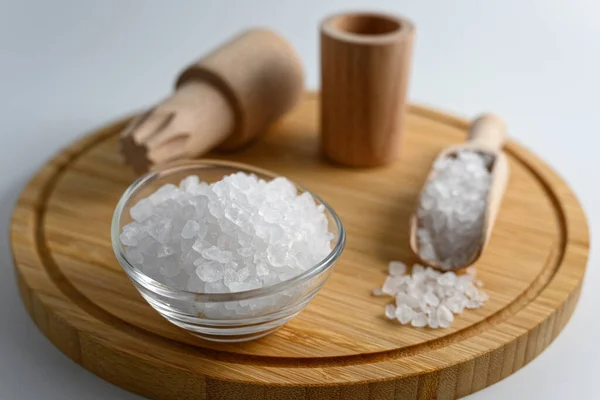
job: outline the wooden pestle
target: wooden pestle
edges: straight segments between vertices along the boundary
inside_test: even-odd
[[[386,14],[354,13],[335,15],[325,19],[321,26],[321,64],[322,86],[321,121],[321,145],[323,153],[331,160],[345,165],[357,167],[369,167],[387,164],[399,156],[401,148],[414,29],[413,23],[405,19]]]
[[[132,121],[121,134],[121,147],[126,163],[139,173],[143,173],[153,166],[175,160],[195,158],[215,148],[229,151],[239,149],[263,133],[267,126],[294,106],[300,98],[303,88],[303,74],[301,64],[293,48],[283,39],[271,31],[260,29],[252,29],[241,34],[188,67],[179,75],[174,93]]]

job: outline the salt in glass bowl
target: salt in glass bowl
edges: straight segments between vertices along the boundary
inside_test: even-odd
[[[296,316],[318,292],[331,274],[333,266],[341,254],[345,245],[345,231],[341,221],[333,209],[317,195],[310,193],[317,204],[322,204],[328,223],[328,229],[334,236],[331,242],[331,251],[324,259],[293,278],[273,285],[246,291],[231,293],[196,293],[170,287],[153,279],[127,260],[125,248],[121,243],[119,237],[123,227],[132,221],[129,210],[140,200],[148,196],[167,183],[178,185],[181,180],[190,175],[197,175],[201,181],[211,183],[221,180],[224,176],[239,172],[251,174],[268,181],[278,176],[270,172],[244,164],[213,160],[179,162],[155,169],[136,180],[124,193],[118,203],[113,215],[111,230],[113,250],[120,264],[136,288],[147,302],[167,320],[195,335],[207,340],[221,342],[241,342],[255,339],[273,332]],[[308,190],[294,183],[300,194]]]

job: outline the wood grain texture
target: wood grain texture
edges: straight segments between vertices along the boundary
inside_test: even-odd
[[[506,150],[511,168],[511,177],[490,243],[476,266],[491,300],[482,308],[462,313],[447,330],[418,329],[385,320],[382,312],[388,299],[371,297],[369,292],[384,281],[387,262],[392,259],[412,261],[408,243],[408,220],[430,164],[442,148],[465,140],[469,122],[420,107],[411,107],[407,115],[406,148],[401,160],[379,169],[345,169],[320,159],[316,116],[318,96],[307,94],[297,108],[255,144],[236,154],[209,155],[256,165],[287,176],[322,196],[338,212],[348,232],[347,247],[326,286],[301,314],[277,332],[256,341],[238,344],[221,344],[201,341],[163,320],[138,294],[113,256],[109,236],[110,218],[121,192],[136,178],[118,155],[118,133],[127,121],[115,123],[75,143],[46,164],[25,188],[14,211],[11,236],[19,289],[28,312],[45,335],[68,356],[99,376],[122,387],[153,398],[176,399],[451,399],[472,393],[512,374],[539,354],[557,336],[575,308],[584,274],[589,246],[586,219],[576,199],[561,179],[536,157],[512,142]]]
[[[406,100],[411,62],[414,27],[410,21],[393,15],[374,13],[350,13],[336,15],[326,18],[321,25],[321,71],[322,103],[321,111],[322,149],[324,154],[333,161],[349,166],[360,167],[380,166],[390,163],[400,155],[406,107]]]

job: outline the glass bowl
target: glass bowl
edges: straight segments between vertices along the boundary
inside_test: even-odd
[[[131,223],[130,210],[136,203],[167,183],[177,184],[188,175],[197,175],[201,181],[211,183],[221,180],[224,176],[238,172],[253,174],[268,181],[278,176],[270,172],[240,163],[212,160],[180,162],[157,168],[139,178],[124,192],[114,212],[111,229],[113,250],[120,264],[144,299],[168,321],[206,340],[222,342],[239,342],[255,339],[273,332],[298,314],[320,290],[332,271],[333,266],[342,252],[345,244],[345,230],[335,211],[318,196],[310,192],[316,204],[322,204],[328,221],[328,229],[334,236],[331,242],[331,251],[324,259],[293,278],[262,288],[232,293],[200,293],[181,290],[168,286],[153,279],[141,269],[128,261],[125,248],[118,239],[124,225]],[[300,194],[308,190],[294,183]]]

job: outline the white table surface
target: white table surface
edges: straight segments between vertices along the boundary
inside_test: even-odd
[[[437,1],[246,0],[232,1],[52,0],[0,1],[0,221],[0,393],[0,399],[131,399],[139,397],[116,387],[91,374],[60,353],[35,327],[22,305],[16,289],[7,234],[13,204],[28,178],[54,153],[78,137],[108,121],[156,101],[170,91],[174,75],[180,67],[244,27],[261,25],[273,28],[292,41],[302,57],[307,74],[307,87],[318,88],[318,21],[329,12],[351,9],[380,9],[405,14],[417,24],[417,35],[410,92],[411,100],[470,117],[481,111],[493,110],[507,119],[511,136],[543,157],[571,184],[583,204],[593,230],[600,228],[600,171],[597,166],[600,137],[595,111],[600,93],[600,41],[600,2],[567,0]],[[529,365],[508,378],[472,396],[473,399],[596,399],[600,361],[600,274],[597,254],[591,256],[581,301],[571,321],[553,344]],[[591,248],[599,247],[596,236]]]

